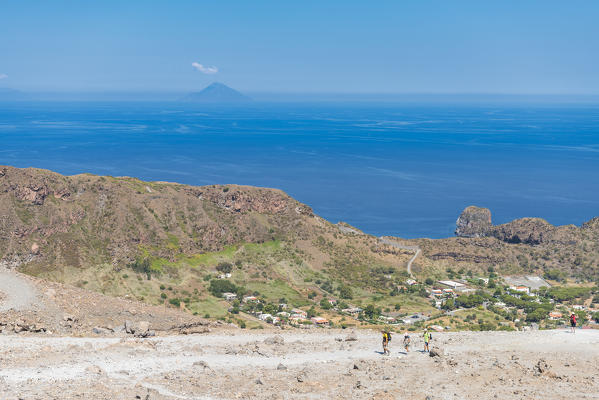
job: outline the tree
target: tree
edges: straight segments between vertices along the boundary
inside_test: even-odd
[[[371,304],[369,304],[364,310],[364,315],[365,315],[367,319],[374,319],[375,315],[375,307]]]
[[[547,312],[541,308],[538,308],[531,312],[526,314],[526,321],[529,322],[539,322],[547,317]]]
[[[332,306],[330,302],[327,299],[323,298],[320,302],[320,307],[326,310],[328,310],[332,308]]]
[[[330,281],[326,281],[321,285],[321,289],[327,292],[332,293],[333,291],[333,286],[331,282]]]
[[[242,294],[243,288],[237,286],[228,280],[222,279],[212,279],[210,283],[208,290],[212,294],[216,297],[222,297],[222,294],[227,292],[234,293]]]
[[[425,280],[425,284],[431,286],[429,285],[433,285],[434,281],[433,279],[429,277],[430,278],[426,278]]]
[[[448,310],[453,310],[455,307],[455,301],[453,298],[449,298],[451,299],[446,300],[444,304],[442,306],[443,309]]]
[[[352,299],[353,297],[353,293],[350,287],[346,285],[344,285],[339,288],[339,294],[341,298],[346,299]]]
[[[217,271],[221,272],[222,273],[231,273],[232,269],[232,264],[227,262],[220,262],[216,267]]]
[[[271,314],[275,314],[278,310],[278,306],[274,306],[276,305],[269,303],[265,305],[263,309],[264,311],[264,313]]]
[[[315,317],[317,315],[314,306],[312,306],[307,312],[307,317],[310,318]]]

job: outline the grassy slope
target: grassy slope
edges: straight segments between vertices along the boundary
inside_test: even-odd
[[[307,308],[325,298],[339,298],[339,287],[348,286],[354,297],[346,302],[363,307],[372,304],[382,309],[394,310],[397,304],[403,314],[418,311],[435,313],[428,300],[415,294],[390,296],[391,289],[406,280],[405,264],[412,254],[380,245],[376,237],[342,233],[338,227],[311,214],[308,208],[278,191],[229,185],[197,188],[183,185],[145,182],[132,178],[99,177],[88,175],[65,177],[47,171],[10,169],[0,181],[0,209],[7,218],[3,220],[5,230],[0,231],[0,257],[11,257],[15,254],[27,254],[32,243],[40,243],[42,255],[21,266],[25,272],[115,296],[129,296],[153,304],[162,304],[174,299],[185,301],[188,311],[218,317],[225,316],[230,305],[208,294],[209,277],[217,276],[216,266],[224,261],[234,264],[232,280],[238,285],[259,293],[268,302],[277,303],[282,298],[293,305]],[[571,270],[583,276],[596,276],[599,245],[597,230],[576,232],[576,240],[557,245],[530,246],[523,244],[508,244],[493,238],[471,239],[414,240],[424,251],[412,268],[420,281],[428,277],[439,279],[451,276],[450,271],[474,271],[475,275],[486,274],[490,266],[500,273],[543,273],[546,269],[571,266]],[[44,187],[49,191],[43,204],[36,204],[22,195],[32,187]],[[133,261],[148,260],[151,271],[150,278],[132,268]],[[15,240],[12,231],[25,233],[23,239]],[[331,313],[321,310],[322,314],[341,321]],[[65,199],[58,196],[65,191],[71,194]]]

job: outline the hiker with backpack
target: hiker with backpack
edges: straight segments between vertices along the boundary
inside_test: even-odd
[[[575,333],[575,329],[577,325],[576,315],[573,313],[571,313],[570,319],[571,329],[571,333]]]
[[[408,331],[406,331],[404,335],[404,339],[403,342],[406,353],[410,352],[409,351],[409,348],[411,341]]]
[[[429,329],[425,329],[423,337],[424,337],[424,352],[430,352],[429,345],[429,343],[432,339],[432,334],[427,330]]]
[[[391,340],[391,333],[388,331],[384,331],[382,332],[383,338],[382,344],[383,346],[383,355],[390,355],[390,352],[388,348],[389,344],[389,343]]]

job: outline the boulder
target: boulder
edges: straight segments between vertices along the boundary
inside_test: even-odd
[[[134,329],[133,325],[131,321],[126,320],[124,324],[124,328],[125,332],[129,334],[133,334],[134,333]]]
[[[264,344],[271,345],[283,345],[284,343],[284,338],[280,335],[274,335],[276,336],[269,337],[264,340]]]
[[[112,331],[106,328],[100,327],[94,327],[92,330],[93,333],[99,335],[107,335],[111,333],[112,333]]]
[[[345,337],[345,341],[348,342],[353,341],[357,341],[358,339],[357,335],[355,331],[353,331]]]
[[[37,243],[33,243],[31,247],[31,253],[35,255],[38,255],[40,251],[40,248],[38,244]]]
[[[199,368],[205,369],[209,369],[209,366],[205,361],[201,360],[193,363],[193,366]]]
[[[484,237],[488,235],[492,227],[491,213],[489,209],[474,206],[470,206],[463,210],[456,222],[456,228],[455,232],[456,236],[461,237],[471,238]]]
[[[440,350],[438,349],[432,348],[431,350],[430,348],[429,355],[431,357],[441,357],[442,354]]]
[[[148,333],[150,329],[150,325],[148,321],[141,321],[136,324],[134,335],[135,334],[137,336],[141,336],[145,337]]]
[[[140,321],[136,323],[132,323],[131,321],[125,321],[124,328],[125,332],[129,334],[133,334],[134,336],[143,338],[148,337],[155,336],[155,331],[150,330],[150,323],[147,321]]]
[[[549,371],[549,364],[543,359],[539,359],[537,363],[534,368],[536,374],[541,374],[545,373]]]

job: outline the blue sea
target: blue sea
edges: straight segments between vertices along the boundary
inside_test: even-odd
[[[169,102],[17,102],[0,104],[0,164],[51,169],[63,174],[90,173],[202,185],[229,183],[279,188],[312,207],[316,213],[333,222],[344,221],[374,235],[394,235],[407,238],[425,237],[438,238],[452,236],[457,216],[468,204],[491,208],[495,224],[526,216],[542,217],[554,224],[579,224],[599,214],[599,104],[478,104],[342,102],[253,103],[243,107],[217,107]]]

